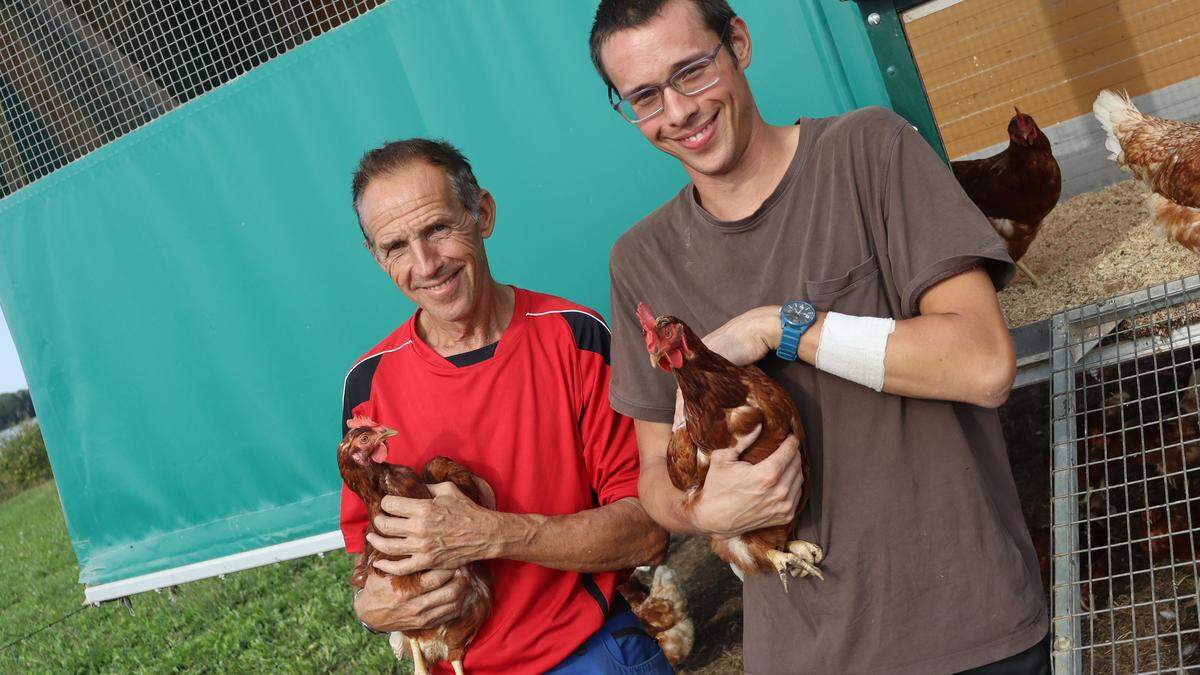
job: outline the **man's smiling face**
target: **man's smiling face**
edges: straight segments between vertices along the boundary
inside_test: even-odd
[[[477,220],[455,198],[444,170],[422,161],[415,162],[372,179],[363,192],[358,211],[363,227],[369,238],[368,244],[382,266],[405,296],[435,318],[445,322],[461,321],[469,317],[490,278],[483,241],[492,231],[490,199],[484,191],[480,216]]]
[[[691,173],[717,177],[733,168],[747,145],[756,112],[743,69],[749,64],[750,49],[744,22],[736,17],[730,27],[728,41],[741,59],[740,67],[726,47],[718,51],[715,64],[720,78],[715,85],[693,96],[686,96],[667,86],[663,92],[664,110],[635,126],[655,146],[680,160]],[[603,45],[600,52],[605,71],[621,97],[649,85],[661,83],[679,68],[711,53],[720,36],[706,28],[698,11],[689,0],[675,0],[666,4],[658,15],[643,25],[615,32]]]

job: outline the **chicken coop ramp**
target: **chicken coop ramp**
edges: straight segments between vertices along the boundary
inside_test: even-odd
[[[1200,425],[1196,371],[1200,353],[1200,276],[1192,276],[1066,310],[1051,318],[1050,392],[1051,430],[1053,668],[1055,673],[1132,673],[1177,671],[1200,665],[1200,623],[1197,616],[1197,559],[1200,518]]]

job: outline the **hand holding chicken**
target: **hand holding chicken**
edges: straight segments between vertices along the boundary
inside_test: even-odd
[[[381,502],[386,496],[401,497],[419,501],[433,500],[429,484],[450,482],[475,503],[482,503],[481,489],[474,476],[463,467],[444,457],[435,457],[427,463],[420,477],[409,467],[387,463],[386,439],[397,433],[362,416],[347,421],[348,431],[338,449],[337,457],[340,472],[345,483],[366,505],[369,517],[368,529],[373,530],[381,512]],[[426,675],[426,661],[451,661],[456,673],[462,675],[465,651],[491,610],[492,599],[483,568],[467,564],[451,573],[465,580],[468,588],[456,614],[443,623],[430,627],[393,632],[391,638],[392,649],[400,656],[406,643],[412,655],[415,674]],[[376,562],[389,559],[396,563],[400,555],[372,547],[369,539],[362,559],[352,575],[351,584],[360,589],[379,586],[381,580],[389,583],[398,598],[409,598],[429,590],[430,579],[418,574],[388,574],[376,568]],[[453,592],[452,586],[443,595]]]
[[[672,316],[655,317],[643,302],[636,310],[653,366],[675,375],[683,400],[683,424],[676,424],[667,448],[667,471],[673,485],[684,493],[683,508],[691,510],[698,509],[702,492],[725,487],[719,483],[705,484],[710,469],[732,463],[776,462],[783,473],[797,452],[801,460],[798,466],[800,495],[796,509],[781,523],[755,529],[730,537],[711,538],[712,551],[741,573],[777,572],[786,592],[788,575],[823,577],[817,566],[825,554],[817,544],[789,538],[797,516],[807,503],[810,494],[808,462],[802,448],[804,434],[795,405],[781,387],[754,366],[738,367],[708,348],[685,323]],[[790,490],[796,481],[778,480],[783,489]],[[783,445],[790,435],[795,437],[794,445]]]

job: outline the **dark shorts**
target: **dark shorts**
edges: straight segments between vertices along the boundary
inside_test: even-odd
[[[1051,634],[1047,633],[1046,637],[1036,645],[1018,654],[999,661],[963,672],[959,675],[1051,675],[1051,658],[1050,654]]]
[[[655,639],[647,633],[636,617],[623,601],[618,601],[609,617],[599,630],[595,633],[568,658],[547,673],[555,675],[630,674],[647,675],[670,674],[673,670]]]

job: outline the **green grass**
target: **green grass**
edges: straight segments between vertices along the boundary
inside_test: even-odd
[[[0,651],[0,673],[181,671],[254,673],[269,672],[403,672],[384,639],[366,632],[352,616],[349,585],[350,558],[341,552],[282,563],[183,585],[174,601],[167,592],[134,595],[131,610],[115,602],[87,608],[48,629]],[[80,607],[84,596],[53,483],[46,483],[0,502],[0,648]]]

